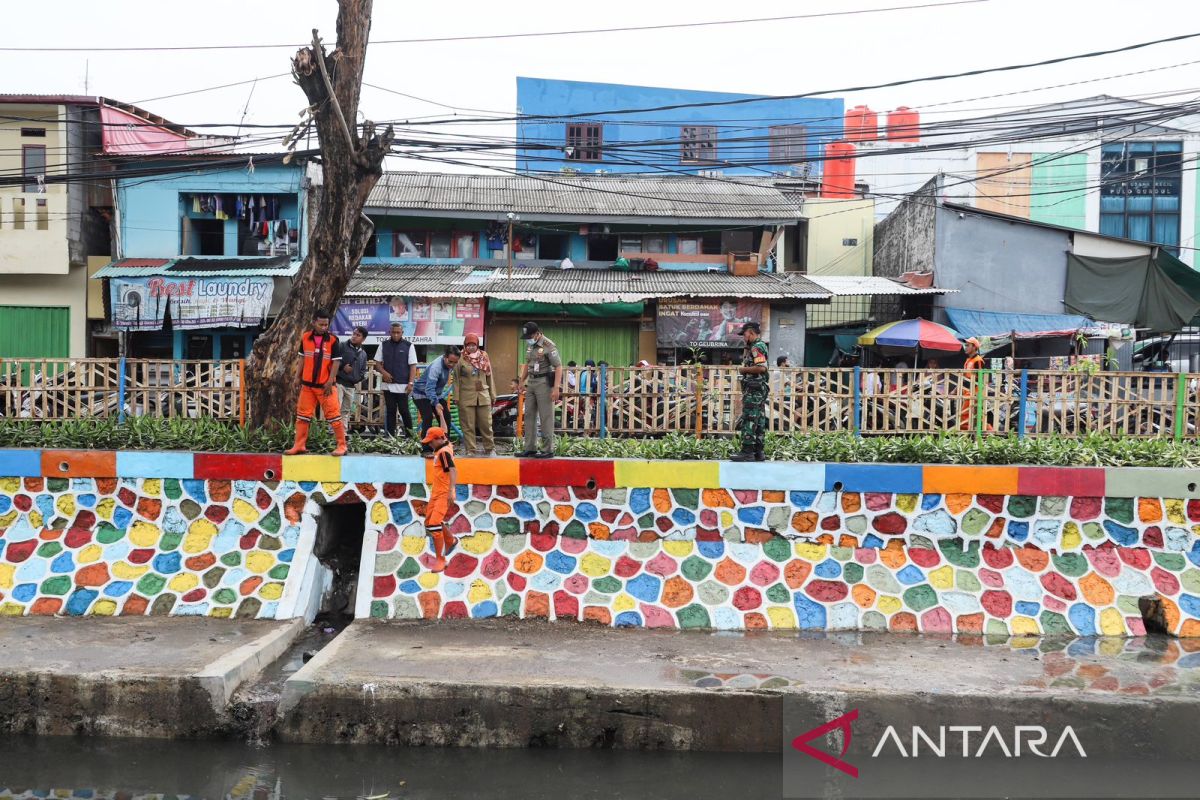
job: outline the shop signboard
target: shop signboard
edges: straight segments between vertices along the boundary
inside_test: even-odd
[[[739,332],[744,322],[755,322],[761,324],[765,340],[768,328],[764,323],[764,305],[760,300],[737,299],[706,299],[664,298],[658,302],[656,332],[658,347],[691,348],[732,348],[744,346]]]
[[[338,336],[348,336],[356,326],[366,327],[370,337],[388,337],[391,324],[398,321],[403,327],[405,338],[416,344],[439,345],[462,345],[466,333],[475,333],[483,341],[483,299],[426,298],[394,297],[385,302],[343,302],[337,310],[332,328]]]
[[[112,278],[109,282],[113,327],[126,330],[159,330],[163,328],[165,315],[169,309],[173,329],[180,330],[220,327],[251,327],[260,324],[269,313],[274,285],[271,277],[182,277],[154,276],[145,278]]]

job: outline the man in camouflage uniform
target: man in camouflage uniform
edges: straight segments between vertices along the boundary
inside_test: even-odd
[[[741,451],[730,460],[740,462],[765,461],[764,447],[766,420],[766,406],[769,386],[768,363],[768,347],[761,339],[761,328],[757,322],[745,322],[740,331],[746,345],[739,370],[742,393],[742,414],[738,422],[741,445]]]

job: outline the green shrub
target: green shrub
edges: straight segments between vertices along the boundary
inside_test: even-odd
[[[1012,437],[986,437],[980,440],[962,435],[856,437],[850,434],[768,435],[765,448],[768,459],[778,461],[851,463],[858,462],[994,465],[1011,464],[1065,466],[1150,466],[1184,468],[1200,466],[1200,443],[1159,439],[1119,438],[1097,435],[1076,438],[1046,437],[1019,439]],[[137,416],[119,424],[115,420],[87,419],[45,423],[0,419],[0,448],[127,450],[182,450],[206,452],[282,452],[292,444],[294,431],[290,424],[271,428],[244,428],[208,419],[167,419]],[[655,438],[587,438],[562,435],[557,438],[557,455],[570,457],[708,461],[728,459],[737,449],[733,439],[721,437],[701,438],[677,433]],[[421,450],[416,440],[351,434],[349,442],[351,453],[415,455]],[[330,452],[335,445],[328,425],[314,424],[309,441],[309,452]]]

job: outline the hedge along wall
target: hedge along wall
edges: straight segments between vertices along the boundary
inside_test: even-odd
[[[323,503],[365,503],[367,520],[357,615],[384,618],[517,616],[586,619],[612,625],[728,628],[878,629],[1005,634],[1142,634],[1139,597],[1156,596],[1170,632],[1200,637],[1200,497],[1192,470],[556,460],[460,459],[459,509],[448,524],[463,539],[443,575],[428,572],[432,555],[420,522],[425,496],[424,461],[414,458],[0,451],[0,558],[0,613],[132,614],[159,613],[288,618],[311,606],[315,516]]]

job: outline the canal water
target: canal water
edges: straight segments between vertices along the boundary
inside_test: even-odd
[[[482,798],[501,800],[612,798],[779,798],[781,791],[780,755],[653,753],[601,751],[479,750],[325,745],[321,746],[273,744],[261,747],[225,742],[43,737],[0,737],[0,798],[88,798],[92,800],[165,800],[170,797],[215,800],[295,800],[299,798],[369,798],[375,800]]]

